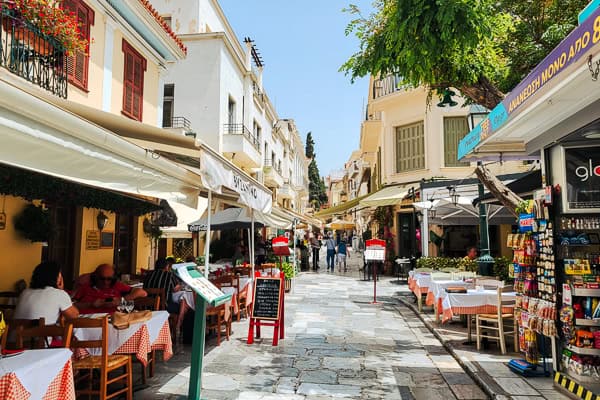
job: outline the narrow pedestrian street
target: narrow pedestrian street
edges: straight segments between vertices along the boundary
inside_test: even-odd
[[[323,263],[318,273],[303,273],[295,279],[292,293],[286,296],[286,338],[276,347],[271,346],[272,328],[263,328],[263,339],[252,345],[246,345],[248,324],[246,320],[233,323],[233,337],[216,348],[214,338],[208,339],[203,378],[203,397],[209,399],[319,399],[342,398],[367,399],[486,399],[485,395],[410,309],[397,300],[399,287],[394,279],[384,278],[378,284],[378,304],[373,305],[373,282],[362,281],[358,269],[359,257],[350,257],[350,271],[346,273],[327,273]],[[170,399],[187,395],[187,387],[191,346],[180,346],[170,363],[158,363],[158,375],[150,381],[151,387],[138,393],[144,399]]]

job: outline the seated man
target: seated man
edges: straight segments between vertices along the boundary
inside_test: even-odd
[[[184,316],[191,307],[187,303],[183,295],[184,294],[181,282],[170,269],[173,262],[169,262],[169,258],[165,259],[162,258],[156,261],[154,270],[149,272],[145,277],[144,282],[144,288],[155,288],[164,289],[166,298],[167,310],[170,314],[178,314],[176,329],[179,331],[183,322]]]
[[[142,289],[138,288],[133,288],[117,280],[113,266],[109,264],[100,264],[90,277],[90,284],[81,286],[73,297],[74,301],[82,313],[113,313],[120,302],[122,297],[126,300],[130,301],[137,298],[146,297],[147,293]]]

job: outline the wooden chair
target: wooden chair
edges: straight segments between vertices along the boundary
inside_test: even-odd
[[[10,326],[10,330],[6,329],[9,333],[7,341],[5,345],[11,348],[16,349],[20,349],[17,344],[16,337],[17,339],[17,334],[21,329],[25,329],[32,328],[45,325],[45,318],[40,318],[38,319],[13,319],[7,322]],[[11,341],[7,342],[9,338]]]
[[[161,300],[160,295],[155,297],[145,297],[134,299],[135,310],[139,310],[158,311],[160,310]]]
[[[229,342],[229,338],[231,329],[231,313],[228,320],[225,319],[225,307],[230,306],[227,304],[223,304],[216,307],[211,307],[206,310],[206,316],[207,320],[206,327],[207,332],[210,332],[211,330],[215,330],[217,335],[217,346],[220,346],[221,337],[222,331],[222,327],[224,325],[226,337]]]
[[[42,325],[34,327],[25,328],[21,325],[17,331],[16,346],[20,349],[41,349],[55,347],[70,348],[72,337],[73,327],[71,323],[67,323],[63,326],[55,325]],[[59,346],[47,341],[49,337],[56,338],[60,337],[61,341]]]
[[[16,304],[19,296],[17,292],[0,292],[0,312],[2,312],[4,316],[5,321],[11,320],[14,314],[16,308]]]
[[[74,349],[88,349],[97,348],[101,349],[101,355],[91,355],[73,362],[73,369],[77,372],[86,371],[89,373],[82,373],[78,380],[89,379],[89,384],[87,389],[82,389],[76,390],[76,395],[86,395],[90,398],[94,395],[98,395],[100,400],[107,400],[121,395],[126,393],[127,400],[132,400],[132,364],[130,355],[108,355],[108,315],[101,318],[78,318],[71,321],[74,328],[84,329],[97,328],[101,328],[101,338],[97,340],[80,340],[73,336],[71,347]],[[125,383],[125,387],[108,394],[108,385],[121,381]],[[94,370],[99,370],[99,387],[96,391],[93,386]],[[109,373],[125,367],[125,372],[115,377],[110,378]]]
[[[150,298],[154,298],[159,297],[160,299],[159,306],[159,310],[166,310],[167,308],[167,303],[168,299],[166,297],[166,293],[164,288],[144,288],[148,295],[147,297]]]
[[[477,350],[481,349],[481,339],[486,338],[498,341],[500,345],[501,353],[506,355],[506,347],[505,336],[509,335],[513,335],[513,339],[515,351],[518,351],[517,347],[518,343],[517,338],[517,327],[514,312],[510,313],[502,313],[503,307],[515,307],[515,300],[504,300],[501,294],[514,291],[514,287],[511,285],[497,288],[496,314],[477,314],[476,319]],[[512,320],[512,330],[506,331],[504,326],[505,322]],[[485,329],[486,333],[482,333]]]
[[[492,277],[476,277],[475,280],[475,286],[481,286],[485,289],[495,289],[500,288],[504,286],[504,282],[499,280]]]

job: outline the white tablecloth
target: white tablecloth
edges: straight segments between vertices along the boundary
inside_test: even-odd
[[[425,288],[429,288],[431,283],[432,279],[430,274],[418,274],[414,277],[416,285],[422,289]]]
[[[459,310],[468,311],[468,309],[473,309],[474,311],[478,308],[489,306],[495,306],[497,303],[497,290],[488,290],[478,291],[474,289],[470,289],[465,293],[453,293],[441,292],[442,306],[444,310],[453,308]],[[502,294],[503,301],[516,300],[516,292],[507,292]]]
[[[441,295],[446,293],[445,289],[449,287],[467,287],[472,284],[461,280],[444,280],[442,281],[431,281],[429,286],[429,292],[433,292],[434,299],[438,299],[443,296]]]
[[[71,359],[72,353],[69,349],[54,349],[27,350],[22,354],[0,359],[0,377],[12,372],[15,374],[23,386],[31,395],[30,399],[42,399],[46,393],[51,383],[62,370],[67,362]]]
[[[157,339],[160,331],[166,322],[168,321],[169,315],[167,311],[153,311],[151,320],[141,323],[132,324],[129,328],[121,330],[116,329],[109,323],[108,336],[108,350],[109,354],[113,354],[118,349],[140,329],[142,325],[146,325],[148,332],[150,344],[154,343]],[[80,340],[98,340],[101,336],[101,328],[76,328],[72,334]],[[99,355],[102,349],[94,348],[87,351],[92,355]],[[106,314],[92,314],[88,316],[101,316]]]

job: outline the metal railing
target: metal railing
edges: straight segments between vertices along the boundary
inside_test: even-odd
[[[163,121],[163,128],[170,128],[183,129],[186,131],[191,131],[191,123],[187,118],[183,117],[173,117],[169,120]]]
[[[243,135],[256,149],[261,154],[260,142],[260,138],[252,133],[244,124],[224,124],[224,134]]]
[[[253,85],[253,90],[254,94],[260,101],[264,103],[265,99],[264,93],[262,91],[259,86],[256,82],[253,82],[252,87]]]
[[[282,178],[282,169],[279,163],[275,162],[271,159],[265,159],[264,162],[264,166],[267,167],[272,168],[273,171],[276,171]]]
[[[3,7],[0,1],[0,66],[36,85],[60,97],[67,98],[68,74],[66,64],[66,52],[62,44],[53,37],[44,34],[36,27],[28,21],[22,18],[13,10]]]

